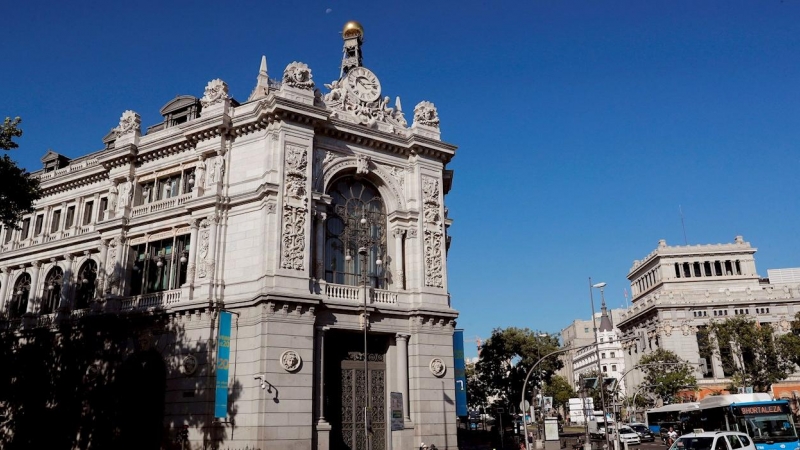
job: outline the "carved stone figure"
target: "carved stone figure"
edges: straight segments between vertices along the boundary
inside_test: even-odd
[[[300,199],[305,197],[306,189],[305,184],[306,178],[307,156],[305,149],[297,146],[287,146],[286,151],[286,159],[285,163],[286,171],[286,195],[292,197]]]
[[[189,376],[193,375],[198,367],[198,363],[197,358],[193,355],[188,355],[183,358],[181,368],[184,375]]]
[[[201,156],[198,161],[196,168],[196,173],[195,186],[200,186],[200,187],[204,186],[206,171],[206,166],[207,164],[205,158]]]
[[[403,115],[398,97],[395,108],[390,107],[390,97],[379,98],[379,87],[368,91],[374,94],[375,98],[365,95],[363,89],[347,88],[348,79],[340,79],[325,85],[331,91],[323,96],[324,105],[334,111],[333,116],[341,119],[371,127],[377,127],[381,124],[389,125],[388,131],[385,126],[382,130],[403,134],[408,125]],[[379,82],[375,78],[369,86],[379,86]],[[357,80],[354,85],[358,86]],[[361,96],[355,94],[359,92]]]
[[[220,79],[216,79],[209,81],[204,91],[204,95],[201,99],[202,108],[206,108],[216,104],[221,103],[230,98],[227,84]]]
[[[442,359],[438,358],[434,358],[430,361],[429,368],[433,375],[440,378],[444,376],[446,372],[446,368],[445,364]]]
[[[414,112],[414,123],[417,124],[429,126],[437,128],[439,127],[439,121],[438,112],[434,104],[428,101],[423,101],[416,105]]]
[[[118,251],[120,247],[120,237],[116,237],[110,241],[107,255],[107,259],[105,268],[106,278],[105,293],[107,294],[111,293],[112,288],[119,286],[119,272],[117,267],[118,259]]]
[[[207,266],[206,261],[208,257],[209,249],[210,227],[210,222],[205,218],[200,224],[197,264],[196,269],[198,278],[203,278],[207,277]]]
[[[280,361],[281,365],[285,370],[289,372],[293,372],[297,371],[300,367],[302,361],[299,355],[296,351],[291,350],[287,350],[281,354]]]
[[[430,177],[424,177],[422,181],[423,202],[425,276],[425,285],[433,287],[443,287],[442,252],[443,230],[443,225],[440,211],[439,190],[439,181]]]
[[[369,165],[371,160],[370,156],[358,154],[356,155],[357,161],[356,173],[359,175],[366,175],[370,173]]]
[[[293,62],[288,65],[284,71],[283,79],[283,83],[295,88],[308,90],[312,90],[314,87],[314,83],[312,79],[311,70],[305,63],[299,62]]]
[[[223,156],[219,155],[214,158],[213,165],[211,169],[208,174],[209,186],[214,184],[222,181],[222,176],[224,172],[224,161]]]
[[[132,184],[129,178],[125,181],[119,184],[118,189],[118,202],[117,204],[118,210],[123,210],[130,205],[130,202],[132,198]]]
[[[307,190],[306,186],[307,178],[306,172],[308,155],[305,148],[294,145],[287,145],[284,168],[285,172],[284,185],[285,185],[284,196],[282,234],[282,256],[281,267],[285,269],[304,270],[305,240],[305,229],[307,210]]]
[[[281,267],[287,269],[304,270],[305,231],[306,211],[304,207],[285,205],[283,215],[283,230],[282,235],[283,255]]]
[[[115,211],[117,207],[117,201],[118,195],[117,182],[113,180],[109,189],[108,202],[108,206],[107,206],[110,211]]]
[[[135,112],[131,110],[125,110],[120,119],[119,125],[114,130],[117,137],[123,136],[135,132],[140,131],[141,127],[141,119],[139,115]]]
[[[345,89],[343,85],[341,80],[336,80],[328,84],[323,85],[331,91],[324,95],[323,99],[325,103],[341,102],[343,100],[345,93]]]

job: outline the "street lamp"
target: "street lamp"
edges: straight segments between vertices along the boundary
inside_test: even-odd
[[[336,205],[336,214],[345,221],[345,226],[341,236],[346,262],[353,264],[352,253],[358,253],[359,272],[363,298],[363,348],[365,385],[364,394],[364,429],[365,449],[369,450],[371,429],[370,416],[371,410],[370,381],[368,363],[368,337],[369,315],[368,311],[369,295],[369,279],[368,266],[370,262],[370,257],[374,256],[374,271],[376,278],[383,263],[381,256],[385,254],[384,229],[382,210],[376,210],[360,198],[350,198],[342,205]]]
[[[603,379],[604,378],[601,365],[599,343],[599,333],[596,321],[594,304],[593,299],[593,288],[597,288],[600,289],[603,306],[605,304],[604,299],[604,288],[607,284],[603,282],[592,284],[592,280],[589,276],[590,294],[590,298],[592,313],[592,319],[594,331],[595,341],[598,344],[595,348],[597,363],[597,368],[599,376],[601,380],[600,386],[601,400],[601,406],[604,419],[604,423],[606,423],[606,404],[605,391]],[[608,432],[605,433],[606,447],[608,449],[610,445]]]

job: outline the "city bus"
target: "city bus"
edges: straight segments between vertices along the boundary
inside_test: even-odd
[[[662,424],[668,428],[672,425],[680,435],[681,431],[679,426],[680,422],[680,416],[681,412],[698,404],[693,402],[689,403],[671,404],[645,411],[645,421],[649,429],[657,436],[660,432]]]
[[[790,406],[786,400],[772,400],[770,395],[765,393],[723,395],[707,397],[681,412],[680,417],[685,433],[697,429],[708,431],[737,431],[746,433],[753,439],[757,450],[798,450],[800,445]]]

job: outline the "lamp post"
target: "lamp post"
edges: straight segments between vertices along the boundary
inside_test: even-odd
[[[597,362],[597,368],[600,379],[601,406],[604,419],[604,423],[606,423],[606,405],[605,390],[603,380],[604,378],[601,365],[599,343],[599,333],[596,321],[594,304],[593,299],[593,288],[599,288],[601,293],[601,297],[604,304],[604,288],[606,285],[605,281],[596,284],[592,284],[592,280],[589,276],[590,298],[592,313],[592,319],[596,346],[595,350]],[[605,433],[606,447],[608,449],[610,444],[609,439],[608,432]]]
[[[384,227],[380,222],[384,218],[381,210],[376,211],[360,198],[350,198],[342,205],[336,205],[336,214],[345,220],[345,227],[342,233],[342,241],[346,262],[353,264],[353,252],[358,254],[360,284],[362,288],[363,308],[363,349],[365,385],[364,394],[364,431],[365,449],[370,450],[371,422],[370,418],[371,410],[370,383],[368,359],[368,337],[369,315],[368,311],[369,295],[369,280],[368,265],[373,262],[375,266],[374,270],[376,278],[383,262],[380,255],[385,254]],[[374,255],[374,262],[369,258]]]

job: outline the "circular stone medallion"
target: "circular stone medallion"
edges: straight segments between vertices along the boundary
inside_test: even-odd
[[[291,350],[287,350],[281,354],[280,361],[281,365],[286,371],[291,372],[295,372],[300,368],[302,361],[299,355],[296,351]]]
[[[446,372],[446,367],[442,359],[438,358],[434,358],[430,361],[429,368],[433,375],[440,378],[444,376]]]
[[[197,370],[198,364],[197,358],[193,355],[188,355],[183,358],[181,366],[182,373],[187,376],[191,376]]]

